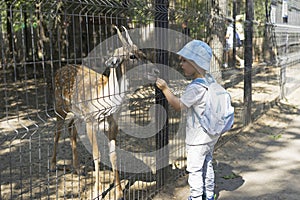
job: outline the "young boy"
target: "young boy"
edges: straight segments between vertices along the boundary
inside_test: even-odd
[[[171,91],[166,83],[163,79],[158,78],[156,82],[157,87],[162,90],[169,103],[174,109],[178,111],[182,110],[187,112],[186,139],[187,161],[187,170],[189,174],[188,182],[190,186],[190,195],[189,200],[202,200],[202,198],[209,200],[214,200],[214,172],[212,162],[214,147],[218,139],[218,136],[212,136],[206,133],[197,119],[193,114],[192,107],[195,112],[202,114],[204,110],[207,96],[206,88],[198,84],[192,84],[195,79],[205,79],[205,74],[210,68],[210,63],[212,55],[212,50],[207,44],[199,40],[193,40],[185,45],[177,54],[180,56],[182,68],[185,76],[193,80],[186,88],[181,98],[176,97]]]

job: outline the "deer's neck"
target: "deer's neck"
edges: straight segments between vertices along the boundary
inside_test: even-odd
[[[124,93],[126,88],[125,87],[126,76],[125,75],[125,67],[122,63],[121,66],[116,68],[111,68],[110,71],[109,80],[107,85],[108,89],[109,96],[110,95],[119,95]]]

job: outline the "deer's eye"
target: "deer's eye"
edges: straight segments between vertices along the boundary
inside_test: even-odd
[[[137,57],[133,54],[132,56],[131,54],[129,58],[132,59],[137,59]]]

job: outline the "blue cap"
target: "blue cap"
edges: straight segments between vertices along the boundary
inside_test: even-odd
[[[209,46],[209,45],[202,41],[198,40],[192,40],[183,47],[177,54],[189,60],[194,62],[197,66],[207,71],[209,71],[210,67],[210,63],[212,56],[212,50]]]

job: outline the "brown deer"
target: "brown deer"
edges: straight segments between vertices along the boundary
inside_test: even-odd
[[[92,152],[95,169],[95,183],[93,191],[93,198],[101,198],[103,192],[99,176],[99,164],[101,157],[97,140],[97,132],[100,122],[106,122],[102,124],[108,124],[108,129],[104,127],[105,133],[109,141],[110,155],[110,159],[114,176],[115,192],[116,199],[122,199],[123,195],[116,161],[117,157],[115,149],[116,137],[118,131],[118,127],[112,115],[116,112],[122,101],[126,88],[126,81],[125,76],[126,68],[129,67],[131,60],[146,60],[145,54],[134,45],[125,27],[127,41],[122,35],[118,28],[115,27],[122,43],[122,47],[116,49],[111,57],[104,63],[110,70],[109,76],[98,73],[87,67],[82,65],[68,65],[61,68],[57,71],[55,78],[55,109],[57,117],[57,130],[55,134],[53,152],[51,163],[51,170],[56,170],[56,157],[57,145],[67,114],[70,112],[74,114],[74,118],[70,121],[68,125],[72,150],[73,160],[73,166],[77,173],[81,173],[76,149],[77,139],[77,132],[75,124],[76,117],[84,120],[87,135],[92,146]],[[118,72],[122,74],[118,77]]]

